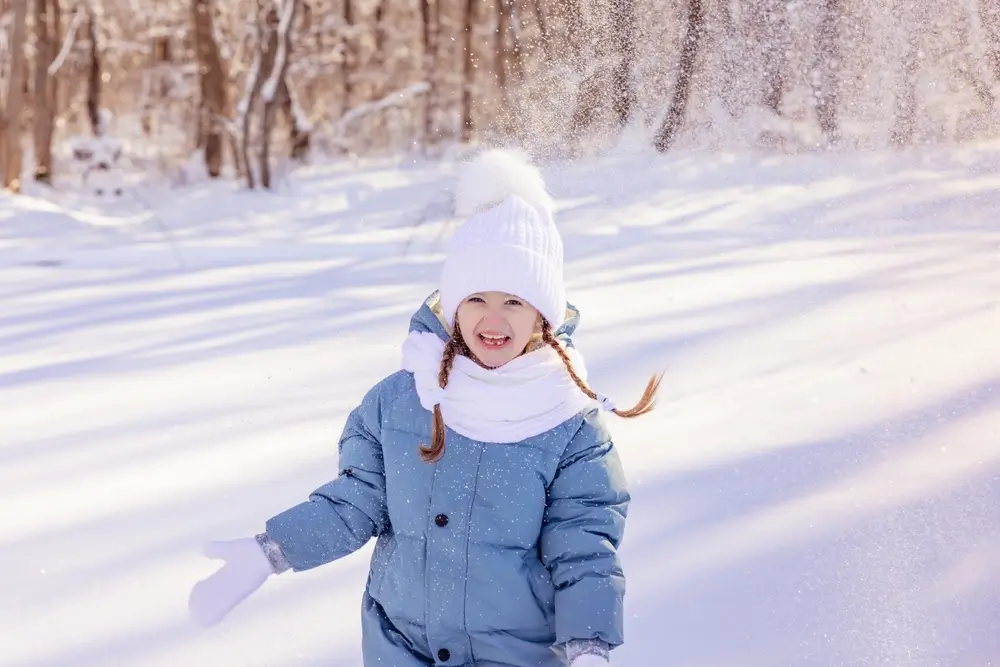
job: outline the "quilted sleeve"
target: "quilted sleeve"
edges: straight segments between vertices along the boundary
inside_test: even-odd
[[[556,645],[575,640],[598,639],[612,648],[623,643],[623,606],[625,579],[617,551],[622,540],[630,497],[619,455],[595,410],[590,413],[563,453],[557,472],[550,486],[540,541],[541,560],[550,571],[555,589]]]
[[[373,537],[385,530],[389,524],[386,499],[384,461],[380,441],[381,424],[384,400],[381,382],[367,394],[359,406],[350,413],[339,441],[339,473],[337,477],[314,491],[308,500],[269,519],[266,524],[266,534],[279,545],[284,556],[294,571],[308,570],[345,556],[361,548]]]

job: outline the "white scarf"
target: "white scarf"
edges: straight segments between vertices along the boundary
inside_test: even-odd
[[[414,374],[416,389],[422,406],[429,411],[439,403],[445,424],[462,435],[481,442],[500,443],[514,443],[550,430],[595,403],[574,382],[556,351],[547,345],[522,355],[496,369],[486,369],[464,356],[456,355],[445,389],[440,388],[438,380],[445,344],[437,335],[427,332],[411,332],[403,344],[403,368]],[[571,347],[567,352],[578,375],[585,380],[586,372],[582,357]],[[613,410],[613,403],[601,396],[601,407]]]

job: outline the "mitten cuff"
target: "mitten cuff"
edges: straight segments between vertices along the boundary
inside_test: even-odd
[[[280,574],[291,568],[290,563],[284,555],[279,544],[275,541],[265,532],[255,535],[255,539],[270,563],[271,568],[275,574]]]
[[[609,660],[610,649],[607,643],[599,639],[577,639],[566,642],[565,647],[566,660],[568,665],[572,665],[575,660],[582,655],[592,655],[600,658],[605,661]]]

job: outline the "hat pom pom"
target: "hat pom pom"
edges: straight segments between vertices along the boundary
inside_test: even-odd
[[[548,193],[541,173],[537,167],[531,164],[523,152],[507,149],[491,149],[481,153],[468,163],[462,165],[455,193],[455,214],[465,217],[496,205],[509,196],[515,195],[537,209],[544,217],[551,218],[554,206],[552,198]]]

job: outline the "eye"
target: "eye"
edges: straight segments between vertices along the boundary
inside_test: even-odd
[[[467,299],[467,302],[474,303],[485,303],[485,302],[483,298],[479,296],[472,296]]]
[[[506,305],[515,306],[522,306],[523,302],[517,299],[509,299],[506,301]]]

